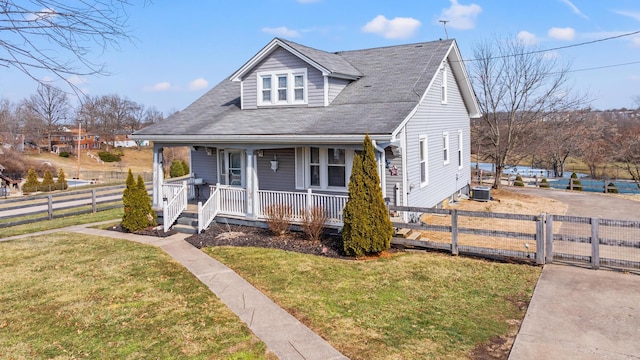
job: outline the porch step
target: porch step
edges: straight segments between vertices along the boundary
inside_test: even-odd
[[[396,231],[396,236],[399,237],[406,238],[412,230],[410,229],[405,228],[401,228]]]
[[[401,228],[396,231],[395,236],[396,237],[398,237],[413,240],[419,240],[421,237],[421,232],[419,231],[405,228]]]
[[[420,240],[421,238],[421,233],[418,231],[410,231],[409,235],[405,238],[407,239],[412,240]]]
[[[197,234],[198,230],[197,227],[197,223],[195,227],[190,225],[180,224],[182,223],[177,223],[172,226],[172,229],[176,231],[177,232],[187,234]]]

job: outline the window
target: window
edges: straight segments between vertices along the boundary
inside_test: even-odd
[[[443,155],[444,165],[449,164],[450,161],[449,156],[449,136],[448,132],[443,132],[442,140],[443,142]]]
[[[328,149],[328,186],[333,187],[346,187],[346,181],[345,176],[346,172],[346,168],[345,149]]]
[[[288,76],[286,75],[278,75],[277,80],[278,78],[278,102],[287,102],[288,84]]]
[[[263,76],[261,77],[262,81],[262,91],[261,89],[262,95],[261,102],[266,103],[270,103],[271,101],[271,77],[270,75],[268,76]]]
[[[257,86],[258,96],[258,105],[279,105],[302,104],[307,103],[307,88],[306,83],[307,73],[307,69],[295,69],[288,72],[276,72],[278,73],[262,72],[258,73],[258,82]]]
[[[443,68],[441,70],[441,103],[446,105],[447,101],[447,79],[448,81],[447,74],[447,69],[443,64]]]
[[[458,133],[458,167],[460,170],[463,166],[463,134],[462,130],[459,130]]]
[[[419,139],[419,149],[420,171],[420,181],[421,187],[428,185],[428,150],[427,135],[421,135]]]
[[[315,147],[310,147],[310,160],[309,164],[310,168],[310,186],[320,186],[320,149]]]
[[[328,190],[341,191],[346,190],[351,169],[354,150],[341,148],[301,147],[296,149],[296,187],[300,189],[315,188]]]

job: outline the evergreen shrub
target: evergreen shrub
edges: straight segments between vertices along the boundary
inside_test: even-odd
[[[569,182],[570,180],[570,184],[567,187],[567,189],[571,189],[571,182],[573,185],[573,190],[578,191],[582,191],[583,189],[581,182],[578,177],[576,173],[574,173],[576,172],[572,173]]]
[[[40,186],[40,181],[38,180],[38,176],[34,168],[30,168],[27,173],[27,177],[25,182],[22,187],[22,192],[25,193],[29,193],[38,191],[38,187]]]
[[[363,152],[354,156],[352,171],[348,186],[349,196],[343,212],[343,218],[344,224],[342,232],[343,246],[345,253],[352,256],[363,256],[369,254],[376,254],[389,249],[391,238],[393,234],[393,229],[383,197],[372,142],[367,134],[363,143]]]
[[[130,232],[135,232],[144,229],[148,227],[157,225],[157,217],[151,206],[151,200],[147,192],[142,176],[138,175],[137,183],[130,169],[129,170],[126,182],[126,187],[123,193],[123,197],[124,213],[121,224],[124,229]]]
[[[38,188],[41,191],[49,192],[50,191],[55,190],[55,181],[54,181],[52,173],[48,170],[46,170],[43,177],[43,181],[42,182]]]
[[[606,192],[609,193],[615,193],[615,194],[619,193],[619,191],[615,184],[612,182],[611,182],[607,185]]]
[[[550,188],[550,185],[547,179],[545,178],[544,177],[541,181],[540,185],[538,186],[541,188]]]
[[[513,185],[519,187],[524,187],[525,185],[521,176],[519,175],[517,175]]]
[[[99,154],[98,155],[101,160],[105,162],[116,162],[120,161],[120,156],[117,155],[110,152],[105,151],[101,151],[97,153]]]
[[[63,170],[64,169],[59,169],[56,184],[56,189],[61,190],[66,190],[68,187],[68,183],[66,180],[66,176]]]

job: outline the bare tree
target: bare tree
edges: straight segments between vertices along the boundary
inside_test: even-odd
[[[118,41],[129,38],[126,27],[128,18],[126,10],[130,3],[126,0],[98,0],[94,1],[82,0],[5,0],[0,2],[0,67],[12,67],[21,71],[40,83],[44,84],[39,77],[39,71],[43,70],[47,74],[51,74],[67,82],[72,88],[76,89],[69,78],[73,75],[81,76],[99,74],[105,74],[104,66],[92,62],[88,55],[96,48],[117,47]]]
[[[620,145],[616,145],[617,135],[617,127],[611,123],[594,114],[588,120],[585,125],[585,131],[579,142],[579,158],[588,166],[591,178],[597,179],[605,176],[607,166],[614,160],[614,149]]]
[[[52,145],[51,136],[53,132],[58,130],[61,124],[66,123],[71,107],[66,93],[52,86],[45,84],[40,84],[37,90],[36,94],[32,95],[28,101],[28,105],[31,111],[38,115],[44,124],[48,139],[48,150],[52,151]]]
[[[585,102],[584,98],[574,97],[567,83],[569,66],[560,64],[556,59],[527,47],[523,42],[513,39],[497,39],[492,42],[481,42],[475,48],[474,55],[475,59],[470,66],[471,79],[483,114],[481,121],[475,122],[477,126],[473,133],[481,138],[477,142],[486,144],[490,147],[482,151],[495,165],[495,177],[494,188],[499,188],[501,175],[509,162],[515,163],[525,156],[522,150],[527,147],[532,139],[531,134],[536,132],[538,124],[552,113],[578,107]]]

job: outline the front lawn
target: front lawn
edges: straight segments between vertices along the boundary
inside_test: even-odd
[[[267,353],[266,346],[194,276],[158,248],[137,244],[129,241],[95,237],[73,233],[57,233],[0,243],[0,271],[2,278],[0,289],[0,359],[74,359],[78,358],[123,359],[252,359],[275,358]]]
[[[272,299],[330,342],[336,348],[351,359],[481,358],[498,348],[492,355],[505,358],[522,319],[540,273],[540,268],[525,265],[507,264],[434,253],[404,253],[385,258],[362,261],[341,260],[270,249],[254,248],[210,247],[203,250],[233,269]]]

